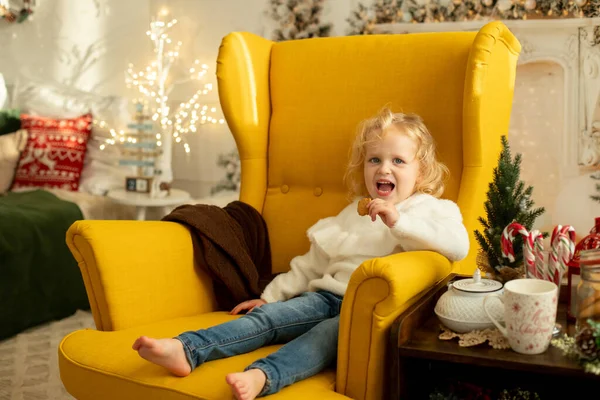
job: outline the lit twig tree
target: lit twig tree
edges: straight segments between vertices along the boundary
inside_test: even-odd
[[[187,77],[177,79],[172,76],[172,70],[177,64],[179,57],[182,42],[173,43],[167,32],[177,23],[176,19],[166,22],[160,18],[166,16],[166,12],[161,12],[158,18],[150,22],[150,28],[146,33],[154,45],[155,59],[144,69],[135,72],[133,64],[128,65],[126,79],[127,86],[136,88],[143,97],[137,101],[143,104],[146,110],[150,112],[152,121],[156,123],[159,131],[156,135],[156,145],[162,149],[162,155],[156,169],[160,171],[159,181],[170,182],[173,178],[171,165],[172,157],[172,140],[178,143],[182,142],[186,152],[190,153],[190,149],[185,137],[188,132],[197,132],[197,124],[212,123],[224,123],[224,118],[217,119],[216,108],[201,103],[201,97],[212,91],[212,84],[206,83],[186,101],[181,103],[173,109],[169,104],[169,96],[175,87],[179,85],[204,78],[208,69],[207,64],[200,64],[200,60],[195,60],[193,65],[187,69]],[[117,140],[123,142],[130,139],[126,138],[124,132],[120,131]]]

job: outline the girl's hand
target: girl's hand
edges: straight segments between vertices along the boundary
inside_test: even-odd
[[[248,313],[253,311],[254,308],[259,307],[267,303],[264,300],[260,299],[254,299],[252,300],[245,301],[237,305],[230,313],[232,315],[236,315],[245,310],[249,310]]]
[[[380,216],[385,225],[391,228],[395,225],[399,218],[399,214],[394,204],[385,201],[381,199],[373,199],[368,205],[369,215],[374,222],[378,214]]]

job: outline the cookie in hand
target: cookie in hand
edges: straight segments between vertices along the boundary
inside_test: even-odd
[[[371,198],[367,197],[366,198],[362,198],[358,203],[357,211],[360,216],[364,216],[369,214],[367,205],[373,200]]]

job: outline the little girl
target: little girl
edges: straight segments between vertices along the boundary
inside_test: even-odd
[[[237,400],[247,400],[277,392],[286,386],[316,374],[334,362],[337,354],[339,316],[344,294],[353,271],[365,260],[404,251],[429,250],[439,252],[452,261],[458,261],[467,255],[469,242],[460,211],[455,202],[440,199],[448,169],[436,159],[434,141],[421,119],[416,115],[395,114],[385,107],[378,115],[362,123],[354,142],[346,177],[352,195],[358,198],[336,216],[323,219],[308,229],[307,235],[311,243],[308,253],[292,259],[290,272],[278,275],[265,289],[260,299],[246,301],[233,308],[231,315],[247,311],[241,318],[206,329],[186,332],[174,338],[154,339],[142,335],[132,346],[145,359],[162,366],[178,376],[186,376],[204,362],[249,352],[269,344],[286,343],[274,353],[249,365],[244,372],[227,374],[226,380]],[[358,199],[365,196],[372,198],[367,207],[368,217],[357,214]]]

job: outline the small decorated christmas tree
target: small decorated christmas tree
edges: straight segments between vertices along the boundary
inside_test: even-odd
[[[506,258],[502,257],[501,246],[501,238],[504,228],[515,220],[522,225],[529,231],[538,217],[546,210],[542,207],[533,209],[534,202],[531,198],[533,187],[527,186],[520,179],[521,154],[517,154],[513,159],[506,136],[502,136],[502,151],[499,158],[498,165],[493,172],[493,180],[489,185],[485,204],[486,218],[478,217],[484,229],[480,232],[476,230],[475,235],[480,247],[480,253],[477,259],[478,267],[496,279],[505,281],[513,279],[521,273],[523,268],[523,242],[520,235],[515,238],[514,245],[515,260],[511,262]]]
[[[119,165],[136,167],[136,176],[130,176],[126,178],[126,190],[146,192],[152,197],[162,197],[168,194],[168,188],[164,185],[162,190],[160,184],[165,182],[161,182],[156,178],[161,175],[160,166],[160,162],[163,151],[162,147],[158,146],[154,129],[154,125],[143,103],[139,102],[136,105],[136,110],[134,118],[134,122],[128,124],[128,132],[120,131],[116,143],[120,148],[121,159],[119,161]]]

